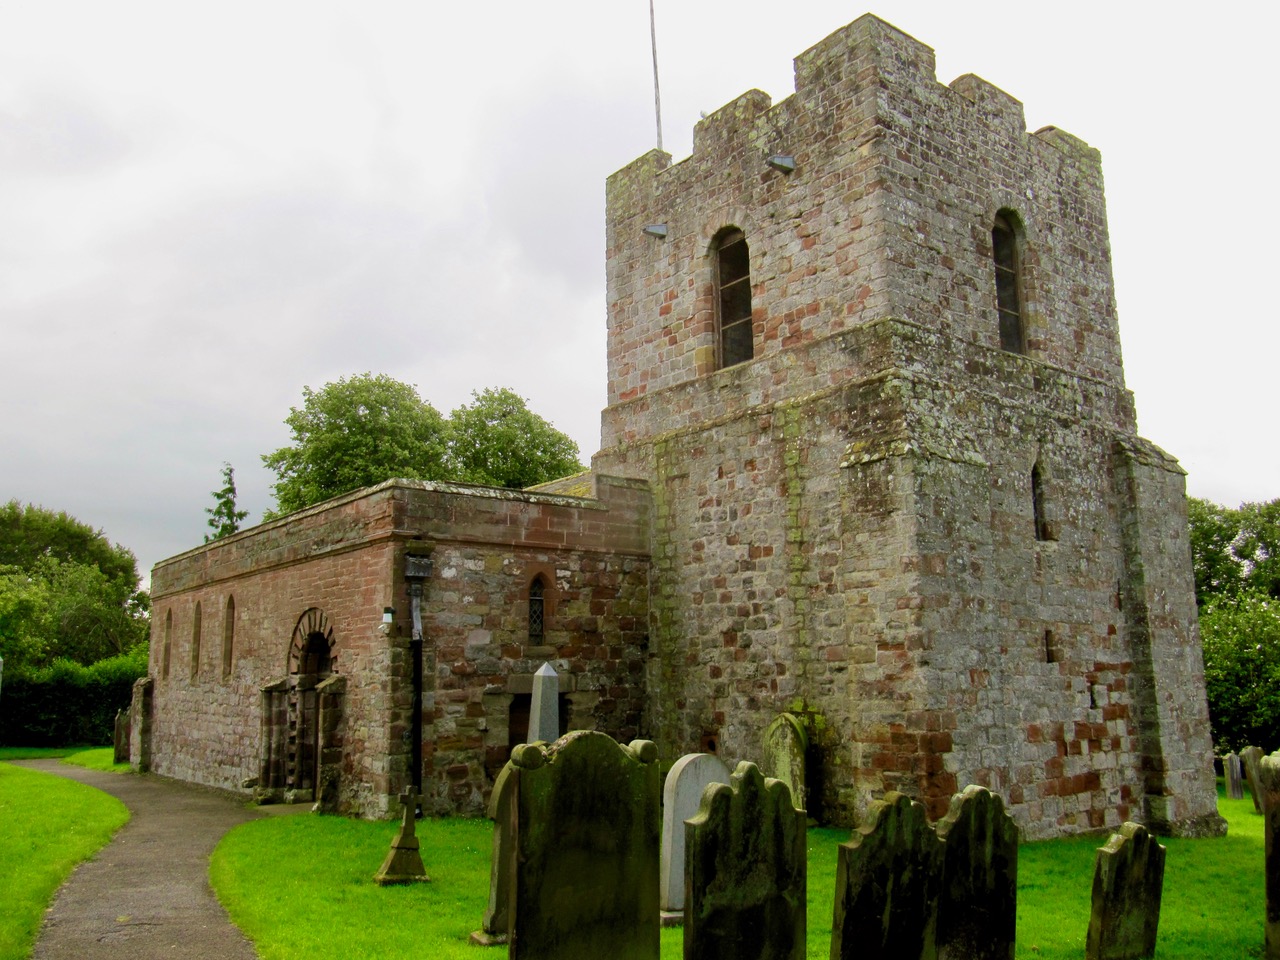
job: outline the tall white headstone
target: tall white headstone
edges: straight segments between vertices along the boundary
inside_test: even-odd
[[[661,907],[664,913],[675,913],[683,911],[685,890],[685,820],[693,817],[698,811],[703,791],[709,783],[730,783],[730,771],[720,759],[712,754],[694,753],[680,757],[668,772],[664,785],[660,885]]]
[[[539,741],[554,742],[559,738],[559,687],[558,676],[549,663],[544,663],[535,673],[533,681],[528,735],[526,742],[531,743]]]

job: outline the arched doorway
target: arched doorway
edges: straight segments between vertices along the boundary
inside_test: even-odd
[[[289,645],[285,678],[263,687],[263,755],[258,794],[266,799],[335,801],[337,797],[320,797],[335,792],[340,746],[337,736],[343,685],[337,676],[333,632],[322,609],[309,607],[297,620]]]

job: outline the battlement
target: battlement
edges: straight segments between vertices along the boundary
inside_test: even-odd
[[[611,406],[712,373],[726,365],[719,330],[713,247],[728,230],[742,235],[749,260],[751,361],[882,317],[899,317],[996,350],[1002,346],[992,262],[992,229],[998,214],[1016,231],[1020,262],[1018,353],[1123,388],[1099,153],[1081,140],[1051,126],[1029,134],[1021,101],[972,73],[939,84],[933,49],[869,14],[825,38],[795,58],[795,93],[776,103],[763,91],[750,90],[696,123],[691,156],[676,164],[663,152],[650,151],[610,177],[607,184],[607,266],[609,313],[609,402]]]

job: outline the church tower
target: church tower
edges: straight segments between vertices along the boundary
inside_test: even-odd
[[[692,156],[678,164],[655,150],[612,175],[607,186],[608,397],[595,473],[646,480],[653,492],[647,726],[667,754],[714,746],[729,759],[759,759],[761,733],[779,711],[797,714],[810,734],[810,814],[847,823],[887,789],[910,793],[940,816],[953,792],[972,782],[1001,793],[1029,839],[1140,821],[1167,833],[1219,832],[1187,532],[1183,473],[1172,458],[1137,435],[1132,397],[1124,386],[1099,152],[1054,127],[1028,134],[1020,102],[972,74],[940,85],[931,48],[867,15],[797,57],[794,94],[778,104],[750,90],[696,125]]]

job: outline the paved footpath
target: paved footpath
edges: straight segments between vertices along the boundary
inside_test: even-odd
[[[222,793],[160,778],[94,771],[50,760],[18,761],[25,766],[85,783],[120,799],[131,810],[131,819],[96,856],[77,867],[61,888],[46,916],[32,960],[172,960],[257,960],[253,946],[230,921],[207,880],[209,855],[220,838],[235,825],[260,816],[241,800]]]

